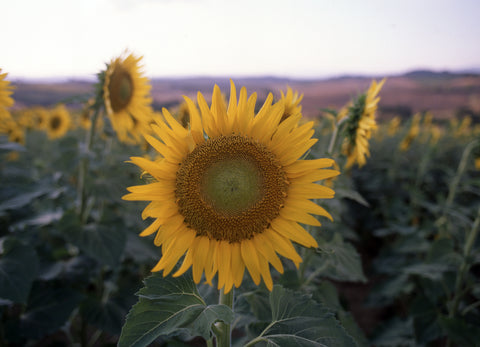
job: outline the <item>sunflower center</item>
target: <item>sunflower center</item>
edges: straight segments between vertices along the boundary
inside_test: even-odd
[[[111,104],[113,111],[116,112],[123,110],[129,103],[132,97],[133,93],[133,84],[132,79],[130,74],[127,70],[117,67],[113,72],[110,79],[109,88]]]
[[[59,117],[55,116],[50,119],[50,128],[53,130],[55,130],[59,128],[61,124],[61,119]]]
[[[274,154],[261,144],[246,137],[235,135],[214,138],[195,148],[183,161],[177,173],[176,186],[175,192],[180,213],[184,216],[185,223],[200,236],[207,236],[212,239],[236,242],[253,237],[256,233],[260,233],[269,227],[270,222],[278,216],[287,193],[288,185],[286,175]]]
[[[242,212],[251,207],[261,198],[261,191],[262,183],[260,173],[255,163],[245,158],[226,158],[211,165],[205,172],[201,184],[201,194],[206,201],[216,210],[221,213],[232,216]]]

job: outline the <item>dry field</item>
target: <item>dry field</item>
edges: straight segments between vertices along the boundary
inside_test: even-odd
[[[414,72],[404,75],[387,77],[387,81],[380,94],[381,98],[378,118],[389,118],[396,115],[406,118],[413,113],[430,110],[437,119],[445,119],[460,113],[480,117],[480,75],[464,75],[444,73]],[[275,96],[280,96],[280,92],[288,86],[304,94],[302,104],[305,117],[318,117],[322,108],[332,108],[337,109],[367,89],[372,79],[371,77],[343,77],[328,79],[306,80],[266,77],[258,78],[233,78],[237,86],[246,86],[249,93],[257,91],[259,101],[264,99],[268,92],[273,92]],[[219,85],[222,91],[229,91],[229,78],[200,77],[202,78],[152,79],[152,94],[156,110],[162,107],[172,108],[182,101],[182,94],[195,99],[197,91],[201,91],[208,100],[215,83]],[[26,82],[16,83],[15,97],[17,109],[41,103],[48,106],[64,100],[76,100],[71,98],[93,91],[93,84],[85,81],[71,81],[62,83],[30,83]],[[375,77],[380,80],[383,75]]]

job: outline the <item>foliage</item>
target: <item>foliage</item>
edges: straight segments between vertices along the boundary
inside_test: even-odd
[[[52,343],[77,344],[84,346],[118,344],[122,346],[173,345],[213,345],[214,337],[225,323],[232,328],[232,346],[435,346],[442,345],[475,346],[480,335],[479,241],[477,236],[480,228],[480,171],[474,167],[474,159],[480,157],[479,134],[454,126],[443,125],[443,133],[435,142],[432,130],[424,124],[404,152],[398,148],[411,127],[407,122],[389,136],[387,124],[381,126],[370,145],[371,156],[364,167],[348,170],[332,182],[337,197],[324,203],[333,216],[334,222],[325,221],[321,227],[308,227],[320,246],[315,251],[298,247],[303,260],[298,270],[291,262],[283,260],[284,274],[273,272],[274,291],[256,286],[246,278],[236,291],[232,308],[220,303],[215,284],[195,286],[190,273],[178,278],[149,273],[162,252],[150,241],[137,236],[148,224],[140,218],[143,205],[120,201],[127,187],[149,179],[127,162],[129,156],[151,154],[142,147],[120,143],[108,127],[89,138],[89,131],[77,128],[58,140],[48,140],[44,131],[29,129],[24,146],[8,142],[6,136],[0,139],[0,345],[47,345]],[[334,124],[336,141],[331,141],[332,118],[319,118],[317,129],[318,142],[307,158],[318,158],[328,152],[343,169],[346,160],[340,153],[342,124]],[[8,160],[13,150],[19,155],[15,161]],[[364,317],[373,317],[375,312],[379,318],[364,321]]]

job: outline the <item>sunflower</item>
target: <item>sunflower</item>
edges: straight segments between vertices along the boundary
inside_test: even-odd
[[[35,126],[37,130],[43,130],[47,129],[48,123],[49,117],[50,119],[50,114],[48,110],[43,107],[39,106],[38,106],[34,108],[35,120]]]
[[[179,105],[177,118],[184,128],[188,128],[190,121],[190,117],[188,105],[186,102],[183,102]]]
[[[149,125],[152,115],[150,91],[151,87],[148,78],[142,76],[141,69],[139,63],[142,58],[129,54],[126,58],[120,57],[112,60],[108,66],[104,76],[103,91],[103,97],[106,110],[113,128],[117,134],[120,141],[130,143],[140,143],[142,132],[149,132]]]
[[[399,117],[397,116],[393,118],[389,121],[387,132],[389,136],[394,136],[397,132],[399,128],[401,121]]]
[[[400,143],[399,148],[401,151],[405,151],[409,148],[413,141],[418,136],[420,132],[420,128],[421,114],[418,113],[413,116],[411,124],[409,129],[407,133]]]
[[[8,136],[8,140],[11,142],[15,142],[24,145],[25,143],[25,132],[22,126],[12,118],[5,117],[1,120],[0,125],[0,134],[4,134]]]
[[[270,291],[273,285],[269,263],[282,274],[283,266],[278,255],[289,258],[297,267],[302,260],[294,248],[292,241],[306,247],[317,247],[317,241],[298,223],[319,226],[319,221],[310,214],[332,217],[327,211],[309,199],[333,198],[334,190],[314,183],[338,175],[339,171],[326,169],[334,164],[333,159],[299,160],[317,140],[311,138],[314,132],[311,122],[298,126],[301,115],[297,114],[280,123],[284,110],[281,102],[272,105],[273,97],[270,93],[260,111],[255,115],[256,93],[248,98],[244,86],[240,92],[238,102],[235,86],[232,81],[229,104],[226,108],[218,86],[214,87],[210,108],[200,92],[197,97],[200,113],[192,100],[185,96],[190,115],[190,128],[186,129],[173,118],[167,109],[162,109],[165,120],[157,119],[152,131],[161,139],[145,134],[147,140],[162,156],[156,162],[134,156],[131,161],[153,177],[153,182],[146,185],[129,187],[130,194],[123,196],[125,200],[151,201],[141,214],[143,218],[150,217],[156,219],[139,235],[144,236],[155,234],[154,244],[162,247],[162,257],[152,271],[163,271],[164,276],[168,275],[183,256],[183,262],[173,276],[179,276],[192,267],[194,282],[199,283],[204,273],[207,284],[218,274],[218,289],[223,288],[226,293],[241,285],[246,267],[256,286],[262,279]]]
[[[284,110],[283,114],[281,118],[281,122],[290,117],[290,116],[294,116],[301,113],[303,107],[299,104],[303,98],[303,94],[299,96],[297,91],[293,92],[289,86],[287,89],[287,93],[285,94],[281,90],[281,99],[284,104]]]
[[[9,81],[5,79],[8,74],[6,73],[1,74],[2,70],[0,68],[0,120],[8,118],[12,118],[7,108],[12,106],[14,104],[14,100],[10,96],[13,92],[13,87],[11,86]]]
[[[346,168],[350,168],[356,163],[360,167],[366,164],[366,157],[370,156],[369,147],[369,140],[373,131],[377,128],[375,117],[375,113],[377,109],[377,105],[380,99],[377,96],[385,81],[385,79],[378,83],[374,80],[371,85],[366,94],[361,95],[349,109],[349,118],[347,122],[345,139],[343,144],[342,151],[347,157]]]
[[[51,111],[46,124],[46,128],[49,139],[54,139],[59,138],[64,136],[70,128],[71,124],[71,119],[70,115],[68,111],[64,105],[60,105]]]

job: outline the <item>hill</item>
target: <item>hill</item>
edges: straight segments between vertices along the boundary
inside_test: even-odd
[[[416,112],[431,110],[437,119],[444,119],[456,115],[471,114],[480,118],[480,74],[468,73],[434,72],[426,70],[419,70],[400,75],[388,76],[387,81],[380,94],[381,98],[379,113],[379,118],[389,118],[395,115],[407,117]],[[305,95],[302,102],[304,116],[309,117],[318,117],[321,108],[329,107],[338,109],[354,97],[367,90],[373,78],[368,76],[342,76],[326,79],[295,79],[272,77],[242,77],[234,78],[237,88],[244,85],[250,93],[256,90],[259,104],[270,91],[278,98],[281,90],[286,91],[287,85]],[[24,81],[12,83],[16,88],[13,96],[16,101],[16,109],[36,105],[50,106],[60,102],[68,102],[75,106],[89,94],[93,94],[94,86],[92,82],[74,80],[63,82],[41,83]],[[215,77],[193,77],[191,78],[152,78],[152,94],[155,109],[175,107],[182,99],[182,95],[186,95],[194,99],[199,90],[209,100],[214,84],[218,84],[222,91],[229,92],[229,78]],[[377,80],[384,77],[377,75]]]

